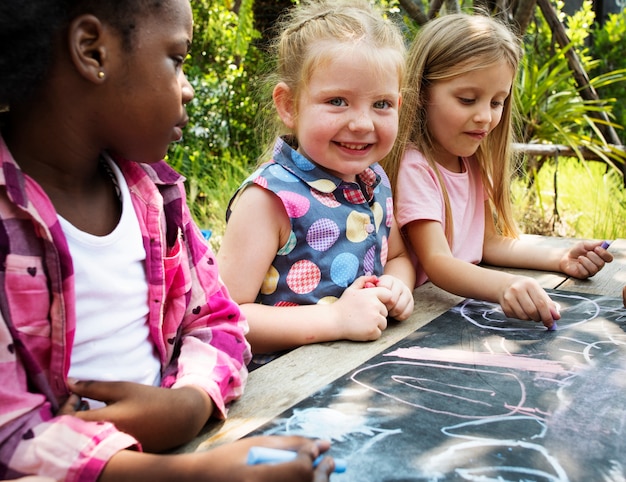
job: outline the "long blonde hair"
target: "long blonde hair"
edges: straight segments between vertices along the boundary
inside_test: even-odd
[[[404,81],[406,48],[403,36],[398,26],[392,21],[384,17],[381,12],[372,7],[368,0],[302,0],[300,4],[291,8],[280,19],[278,25],[279,34],[271,45],[272,58],[275,63],[274,70],[265,77],[266,108],[263,129],[265,143],[268,148],[258,162],[265,162],[277,135],[289,133],[272,108],[269,93],[277,83],[284,82],[289,88],[295,102],[295,111],[298,111],[297,100],[302,89],[306,87],[313,71],[325,62],[341,48],[359,48],[364,53],[371,56],[367,63],[373,66],[372,76],[384,73],[376,70],[382,51],[393,60],[398,72],[398,76],[401,86]]]
[[[398,171],[407,148],[414,147],[424,155],[436,173],[443,190],[446,216],[445,231],[448,242],[452,244],[452,219],[448,194],[442,180],[437,164],[434,160],[433,143],[426,121],[427,93],[429,85],[438,81],[447,80],[471,71],[485,68],[505,60],[516,73],[522,54],[521,43],[515,34],[501,22],[488,16],[457,13],[442,16],[425,24],[418,33],[409,50],[407,62],[407,72],[397,140],[392,150],[382,163],[391,181],[394,192],[397,186]],[[480,145],[475,155],[479,164],[483,181],[494,215],[497,230],[504,235],[517,237],[517,229],[513,219],[510,197],[510,184],[513,171],[513,155],[511,147],[513,139],[513,121],[515,110],[514,87],[505,103],[500,122]]]

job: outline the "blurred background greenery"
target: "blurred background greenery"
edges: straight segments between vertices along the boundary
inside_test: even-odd
[[[563,2],[552,4],[571,41],[565,48],[558,43],[540,8],[535,6],[524,34],[525,58],[518,77],[519,142],[527,144],[557,144],[573,148],[571,156],[522,156],[513,189],[516,216],[522,231],[528,233],[603,239],[626,237],[626,205],[623,174],[623,152],[613,150],[601,127],[607,122],[625,145],[626,139],[622,126],[626,125],[626,10],[598,20],[590,0],[574,11],[566,14]],[[268,97],[264,95],[261,79],[271,63],[265,49],[277,16],[293,3],[288,0],[193,0],[195,21],[193,47],[184,69],[197,95],[188,107],[190,122],[182,142],[172,145],[167,161],[187,178],[188,201],[199,227],[212,231],[211,241],[216,251],[225,225],[224,215],[231,195],[254,166],[266,146],[259,129],[259,114],[266,108]],[[403,27],[408,43],[419,29],[419,23],[404,10],[399,0],[371,0]],[[601,101],[585,100],[568,64],[567,51],[575,51]],[[456,8],[471,11],[473,4],[457,3]],[[582,150],[592,153],[595,160],[586,160]],[[424,2],[423,11],[430,7]]]

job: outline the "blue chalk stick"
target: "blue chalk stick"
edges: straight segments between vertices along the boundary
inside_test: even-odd
[[[247,461],[247,465],[268,464],[272,464],[288,462],[295,460],[297,453],[293,451],[262,447],[252,447],[249,451]],[[346,471],[347,467],[346,460],[334,458],[335,466],[334,472],[338,473],[342,473]],[[316,467],[321,461],[324,455],[320,455],[313,463],[313,467]]]
[[[610,246],[611,242],[609,241],[603,241],[603,244],[602,242],[601,246],[603,249],[607,249]]]

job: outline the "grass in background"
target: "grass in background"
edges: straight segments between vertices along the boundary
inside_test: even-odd
[[[518,179],[513,183],[512,190],[516,218],[523,233],[538,234],[593,239],[613,239],[626,237],[626,191],[622,188],[623,178],[613,169],[607,170],[606,164],[590,161],[582,163],[574,158],[560,158],[558,162],[553,161],[546,163],[535,177],[531,184],[528,179]],[[555,191],[556,193],[556,212],[555,209]]]
[[[205,153],[201,151],[195,151],[188,146],[178,145],[176,149],[170,151],[167,161],[175,169],[185,175],[186,179],[185,186],[187,194],[187,202],[193,217],[200,229],[212,231],[209,241],[214,251],[218,251],[226,224],[225,216],[229,201],[243,180],[250,174],[251,170],[243,161],[225,156],[219,158],[213,157],[210,167],[199,161]]]

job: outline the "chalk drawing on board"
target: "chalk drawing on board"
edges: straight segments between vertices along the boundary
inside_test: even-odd
[[[481,328],[505,331],[523,331],[536,330],[545,331],[545,327],[540,323],[535,323],[527,321],[507,318],[504,314],[499,304],[467,299],[459,305],[458,309],[463,318]],[[558,321],[559,329],[570,327],[590,321],[596,318],[600,312],[600,307],[597,302],[584,295],[555,292],[550,296],[558,305],[563,319]]]
[[[345,441],[352,437],[359,435],[365,436],[368,440],[367,447],[371,446],[376,442],[390,435],[401,432],[398,430],[383,430],[366,424],[367,418],[354,412],[347,415],[340,411],[328,408],[309,408],[302,410],[295,410],[289,418],[284,420],[285,427],[276,431],[293,435],[300,435],[333,441]],[[267,434],[277,433],[270,430]]]
[[[533,481],[546,482],[626,480],[626,316],[621,299],[556,292],[549,293],[563,308],[558,330],[550,333],[538,324],[507,319],[491,305],[469,299],[289,410],[257,433],[294,434],[325,438],[332,440],[331,454],[348,460],[348,472],[331,476],[332,481],[386,482],[429,481]]]

